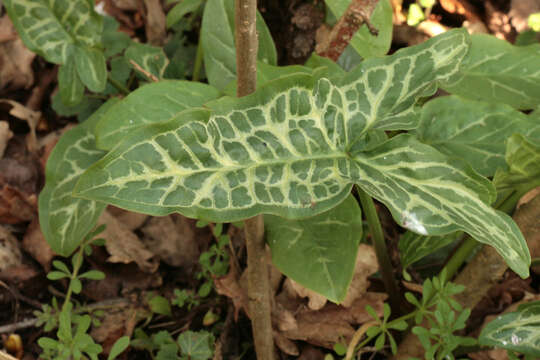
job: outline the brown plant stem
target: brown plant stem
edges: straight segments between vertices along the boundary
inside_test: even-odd
[[[248,286],[249,310],[256,353],[259,360],[274,360],[274,349],[271,318],[271,305],[268,267],[265,260],[266,256],[264,233],[264,224],[262,214],[245,221],[245,227],[247,258]],[[235,33],[237,76],[237,96],[242,97],[254,92],[256,88],[256,64],[258,44],[256,29],[256,0],[235,0]]]
[[[332,29],[330,33],[324,41],[317,45],[316,51],[318,55],[332,59],[333,61],[337,61],[358,29],[365,23],[372,35],[377,35],[378,31],[370,22],[371,14],[379,0],[353,0],[350,4],[345,12]]]

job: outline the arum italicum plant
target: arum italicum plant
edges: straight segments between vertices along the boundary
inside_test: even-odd
[[[351,233],[362,231],[360,209],[350,194],[353,186],[385,204],[399,224],[419,234],[440,235],[462,230],[477,240],[495,247],[513,270],[523,277],[528,275],[530,256],[524,239],[512,218],[490,206],[496,195],[493,185],[463,161],[450,157],[419,141],[416,133],[402,133],[390,138],[386,132],[416,129],[419,124],[422,99],[433,95],[438,86],[451,87],[458,79],[471,42],[466,31],[458,28],[419,45],[403,49],[390,56],[367,59],[350,72],[343,74],[322,66],[307,74],[294,74],[268,82],[251,95],[240,98],[222,97],[212,86],[186,81],[163,81],[143,86],[122,100],[114,99],[105,104],[92,117],[63,136],[48,160],[45,188],[40,196],[40,221],[46,238],[57,253],[68,256],[95,225],[106,204],[153,215],[164,215],[177,212],[186,216],[214,222],[233,222],[265,213],[269,240],[278,230],[288,236],[282,246],[273,246],[273,260],[294,267],[290,252],[302,246],[305,267],[291,276],[319,271],[318,283],[306,284],[335,302],[343,301],[351,279],[358,240],[334,239],[325,229],[335,225]],[[304,241],[309,234],[321,235],[317,243]],[[329,258],[328,248],[344,260]],[[344,263],[351,263],[345,272]]]

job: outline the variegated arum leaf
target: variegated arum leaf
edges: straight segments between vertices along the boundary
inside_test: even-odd
[[[540,300],[535,302],[527,303],[520,305],[516,311],[500,315],[494,320],[488,323],[482,331],[479,337],[479,344],[487,346],[491,346],[520,352],[524,354],[540,357],[540,329],[538,325],[540,321]]]
[[[230,82],[236,79],[236,54],[234,38],[234,28],[235,24],[234,11],[234,0],[208,0],[206,3],[202,21],[201,38],[201,43],[203,48],[205,69],[209,83],[221,90],[224,90]],[[259,61],[272,65],[277,65],[277,56],[276,49],[269,31],[261,15],[257,11],[257,16],[256,27],[258,36],[259,44],[257,55]]]
[[[415,131],[420,140],[435,147],[440,151],[450,156],[454,156],[464,159],[469,162],[476,171],[485,176],[493,176],[498,168],[507,168],[504,156],[506,148],[505,142],[511,136],[516,133],[540,139],[540,122],[505,104],[496,104],[464,99],[457,96],[443,96],[428,102],[422,109],[420,125]]]
[[[345,297],[354,272],[358,247],[362,234],[362,221],[361,212],[357,202],[353,196],[349,195],[347,199],[331,210],[303,220],[288,220],[274,215],[265,215],[264,219],[266,238],[271,250],[273,264],[277,266],[280,271],[295,281],[337,303],[343,301]]]
[[[151,77],[154,77],[158,79],[162,79],[169,61],[162,48],[156,47],[150,45],[133,42],[126,50],[124,55],[127,61],[136,71],[140,75],[147,80],[152,80]]]
[[[495,175],[494,180],[494,184],[498,190],[503,190],[517,188],[526,191],[540,185],[540,137],[536,137],[534,142],[517,133],[508,139],[505,157],[509,169],[505,170],[499,169]]]
[[[463,29],[448,32],[419,45],[401,50],[388,57],[368,59],[352,72],[337,80],[319,79],[306,75],[295,75],[272,82],[244,98],[224,98],[207,104],[208,109],[184,111],[168,122],[149,125],[135,131],[81,177],[74,192],[77,196],[103,201],[132,210],[158,215],[179,212],[187,216],[218,222],[239,220],[263,213],[295,219],[317,215],[337,205],[347,197],[353,184],[358,184],[368,193],[387,205],[395,218],[402,225],[422,234],[441,235],[458,230],[469,232],[479,241],[493,245],[517,273],[527,276],[530,257],[524,239],[512,219],[487,205],[496,197],[492,185],[463,162],[451,159],[409,135],[400,135],[380,144],[382,129],[407,129],[416,126],[417,99],[435,92],[438,81],[451,81],[468,49],[468,35]]]
[[[66,63],[69,51],[76,43],[90,47],[97,45],[101,38],[103,23],[102,17],[94,11],[94,0],[77,1],[67,0],[4,0],[3,2],[10,17],[22,40],[29,49],[45,58],[49,62],[60,64]]]
[[[224,98],[206,105],[213,110],[186,111],[167,123],[148,126],[134,132],[82,178],[78,188],[79,195],[112,202],[117,205],[157,215],[178,211],[190,216],[221,222],[243,219],[262,212],[294,218],[316,215],[340,203],[351,189],[352,182],[339,176],[340,167],[348,164],[352,151],[362,151],[367,144],[366,133],[371,127],[396,128],[412,126],[414,122],[402,121],[413,113],[417,97],[433,91],[438,80],[447,78],[458,71],[459,61],[467,51],[467,32],[457,29],[415,47],[404,49],[389,57],[368,59],[361,67],[336,82],[345,84],[337,86],[322,77],[314,88],[313,77],[306,75],[294,75],[267,84],[252,95],[240,99]],[[313,208],[308,205],[313,202],[318,204]]]
[[[142,125],[169,120],[178,113],[188,108],[201,106],[208,101],[215,99],[219,96],[219,91],[211,86],[201,83],[178,80],[166,80],[145,85],[132,92],[124,99],[108,110],[97,125],[95,131],[97,147],[104,150],[111,150],[129,131]]]
[[[61,137],[48,158],[46,169],[46,181],[45,186],[39,196],[39,219],[42,231],[47,241],[55,252],[64,256],[68,256],[80,245],[84,238],[95,225],[106,204],[88,200],[72,197],[72,192],[76,182],[81,174],[91,165],[101,158],[105,153],[95,147],[93,128],[108,108],[113,105],[116,100],[110,100],[83,123],[68,131]]]
[[[482,34],[476,34],[472,36],[471,50],[467,58],[467,63],[461,70],[463,77],[457,82],[443,86],[448,92],[469,98],[483,100],[496,103],[504,103],[519,109],[533,109],[540,103],[540,44],[525,46],[516,46],[490,35]]]
[[[403,269],[406,269],[414,263],[460,239],[464,233],[460,232],[455,232],[440,236],[425,236],[411,231],[407,231],[402,235],[400,237],[398,245],[401,263]]]
[[[350,44],[358,54],[364,58],[367,58],[385,55],[389,50],[391,45],[393,26],[392,20],[393,14],[391,0],[380,0],[377,3],[370,17],[370,22],[378,31],[378,35],[372,35],[365,23],[361,26],[351,39]],[[344,13],[352,0],[324,0],[336,18],[340,18]]]
[[[429,146],[421,143],[411,135],[403,134],[395,137],[368,152],[361,152],[354,156],[353,166],[347,169],[351,180],[361,186],[368,194],[382,202],[388,207],[396,221],[404,227],[423,235],[442,235],[458,230],[467,232],[478,241],[493,246],[501,255],[512,269],[522,276],[527,276],[530,257],[526,243],[518,227],[508,215],[493,209],[489,205],[495,198],[494,188],[488,180],[480,176],[467,164],[460,160],[448,157]]]

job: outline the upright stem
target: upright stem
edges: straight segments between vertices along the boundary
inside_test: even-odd
[[[370,231],[372,235],[373,243],[378,261],[385,288],[389,296],[390,305],[394,311],[394,314],[398,314],[400,310],[400,294],[395,281],[393,273],[393,267],[390,260],[383,232],[374,204],[373,200],[367,193],[357,186],[357,188],[362,208],[367,219]]]
[[[262,214],[245,221],[245,228],[247,255],[249,310],[252,323],[252,331],[258,360],[274,360],[274,350],[271,317],[271,309],[270,288],[264,236],[264,224]],[[256,64],[258,44],[256,29],[256,0],[235,0],[235,32],[237,75],[237,96],[241,97],[256,91]]]
[[[193,70],[192,81],[196,82],[197,81],[199,80],[201,68],[202,68],[203,54],[203,49],[202,45],[201,36],[199,36],[199,40],[197,48],[195,61]]]

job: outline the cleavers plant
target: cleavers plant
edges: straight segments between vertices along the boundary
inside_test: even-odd
[[[398,224],[409,230],[402,238],[403,262],[408,265],[466,232],[477,241],[493,246],[516,273],[525,278],[529,273],[530,256],[524,239],[512,218],[490,205],[500,206],[540,183],[540,109],[526,115],[517,110],[532,110],[540,104],[539,45],[516,47],[487,35],[470,35],[463,29],[452,30],[422,43],[383,57],[390,44],[378,42],[376,50],[363,52],[364,60],[349,72],[314,55],[304,66],[276,67],[276,50],[261,16],[256,24],[260,37],[257,77],[260,85],[255,93],[238,99],[222,95],[233,93],[236,74],[231,0],[208,0],[205,5],[198,59],[204,58],[209,85],[191,81],[163,79],[168,61],[160,49],[134,43],[118,34],[110,19],[96,14],[92,0],[5,0],[4,5],[27,47],[60,66],[59,91],[65,106],[83,102],[85,86],[93,92],[105,92],[105,97],[129,92],[128,75],[119,75],[123,66],[143,69],[138,78],[157,81],[140,87],[122,99],[112,97],[85,121],[64,134],[49,157],[46,172],[46,185],[39,198],[40,223],[46,238],[58,255],[70,256],[95,226],[106,204],[153,215],[177,213],[209,222],[233,222],[264,214],[266,233],[274,261],[285,274],[336,302],[343,300],[352,277],[362,227],[360,206],[350,192],[355,185],[362,200],[374,198],[387,206]],[[381,0],[377,12],[379,26],[391,25],[391,6],[387,0]],[[171,26],[186,13],[200,8],[201,1],[189,1],[168,20]],[[440,87],[454,95],[427,101]],[[327,1],[331,9],[341,8],[342,2]],[[362,201],[364,213],[370,216],[366,201]],[[362,41],[352,44],[361,53]],[[384,29],[384,39],[389,39],[391,31]],[[106,92],[107,84],[118,90]],[[104,24],[112,29],[106,34]]]

